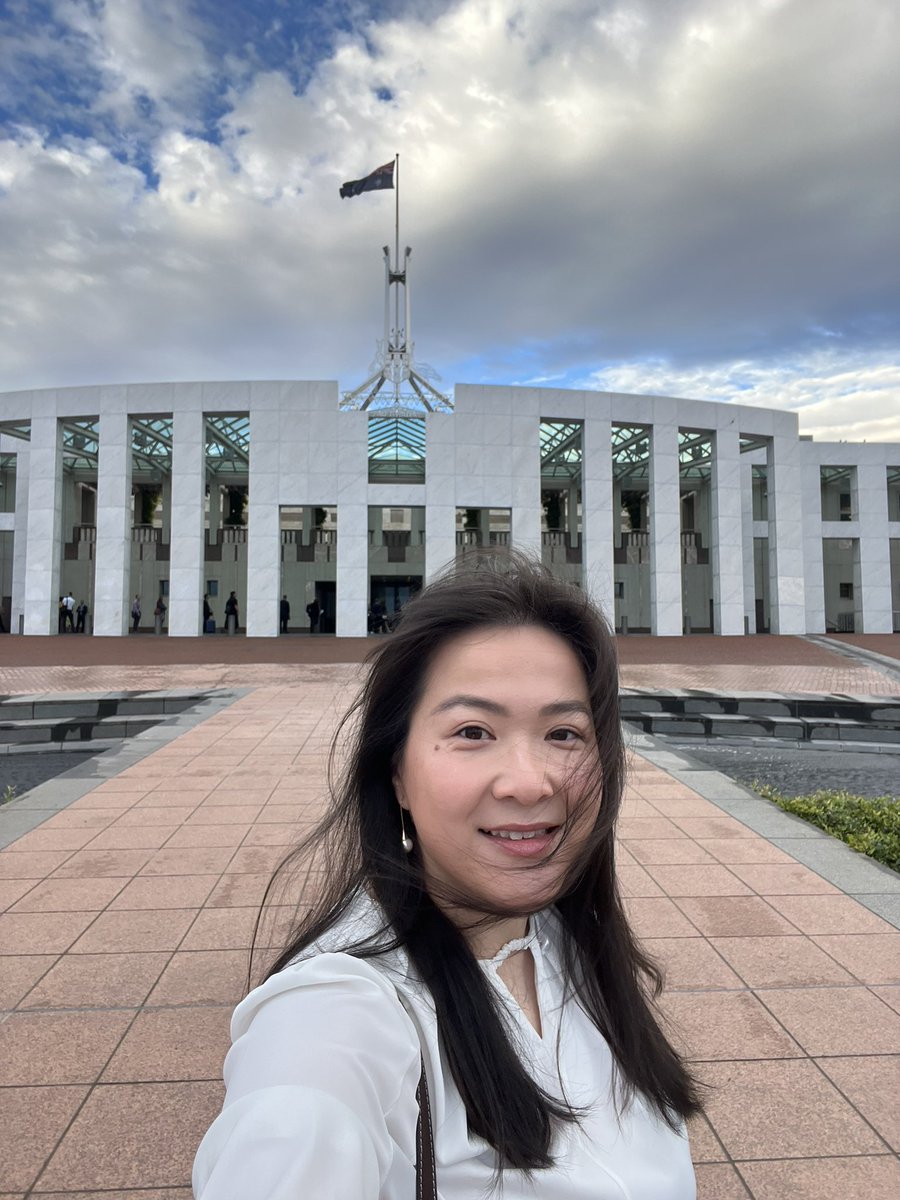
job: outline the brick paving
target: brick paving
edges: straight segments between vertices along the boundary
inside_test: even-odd
[[[269,872],[321,804],[330,730],[356,688],[358,665],[307,661],[145,662],[16,663],[11,652],[32,638],[0,640],[0,692],[209,684],[225,679],[254,690],[76,800],[0,853],[0,1199],[187,1200],[194,1147],[222,1103],[221,1073],[231,1009],[243,992],[253,921]],[[662,1006],[677,1041],[711,1089],[706,1117],[691,1131],[700,1200],[848,1200],[894,1200],[900,1192],[900,931],[648,760],[635,754],[620,832],[621,883],[636,930],[668,970]],[[710,669],[736,673],[745,691],[750,667],[775,691],[796,678],[829,692],[840,676],[856,694],[896,690],[886,675],[798,639],[748,639],[774,660],[765,663],[740,639],[680,639],[682,659],[662,644],[655,663],[641,638],[623,644],[624,672],[649,671],[658,686],[683,686],[688,672],[700,671],[708,687]]]

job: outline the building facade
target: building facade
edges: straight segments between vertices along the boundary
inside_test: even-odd
[[[441,567],[481,546],[516,547],[541,556],[553,571],[590,591],[622,632],[746,634],[900,630],[900,444],[822,443],[800,437],[795,413],[665,397],[512,387],[456,386],[453,412],[423,412],[397,405],[363,411],[342,409],[337,383],[260,381],[84,387],[0,394],[0,611],[6,629],[36,636],[58,632],[60,596],[68,592],[90,609],[86,631],[111,637],[129,632],[133,597],[140,596],[143,628],[152,628],[157,598],[165,603],[164,631],[171,637],[201,634],[205,596],[220,627],[227,597],[235,592],[240,627],[253,637],[278,636],[282,596],[290,605],[289,631],[309,630],[306,605],[318,601],[320,632],[362,637],[372,626],[372,609],[388,618]]]

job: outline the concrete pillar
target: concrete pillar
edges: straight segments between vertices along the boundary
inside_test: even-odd
[[[349,502],[337,504],[337,601],[336,630],[337,636],[366,636],[369,593],[368,552],[368,507],[366,503]]]
[[[678,434],[678,425],[656,420],[651,428],[649,473],[650,477],[649,511],[651,556],[650,581],[651,632],[657,636],[679,636],[683,633],[682,620],[681,540]]]
[[[171,538],[172,481],[169,475],[163,477],[161,488],[162,519],[161,534],[161,542],[165,544],[169,543]]]
[[[24,632],[29,635],[47,635],[57,632],[60,575],[62,496],[62,465],[61,430],[55,412],[51,415],[33,416],[31,422],[28,505],[28,527],[26,549],[24,609],[25,615]]]
[[[714,633],[721,635],[742,635],[744,631],[744,569],[740,449],[738,428],[733,424],[715,432],[711,476],[711,510],[710,514]]]
[[[859,595],[861,600],[857,607],[862,609],[862,633],[892,633],[892,611],[890,545],[888,523],[888,503],[886,469],[882,463],[857,467],[858,520],[859,524]]]
[[[28,489],[30,456],[27,443],[23,441],[21,450],[16,450],[16,490],[13,553],[13,573],[11,599],[11,616],[10,633],[19,634],[20,624],[24,627],[26,559],[28,508]]]
[[[614,556],[615,530],[618,522],[614,520],[611,439],[611,424],[610,420],[587,416],[583,426],[582,480],[582,559],[584,588],[613,625],[615,620],[614,589]]]
[[[128,631],[130,620],[130,580],[133,502],[132,496],[132,424],[127,412],[119,405],[101,413],[99,421],[99,439],[94,592],[93,633],[99,636],[124,636]]]
[[[770,588],[770,628],[773,633],[784,635],[801,635],[806,632],[805,591],[803,571],[803,527],[802,504],[803,500],[801,443],[793,435],[776,435],[769,441],[767,451],[768,480]]]
[[[514,420],[512,424],[513,453],[516,470],[511,479],[512,506],[510,543],[515,549],[532,555],[540,561],[542,554],[541,519],[541,479],[540,420]]]
[[[168,635],[175,637],[195,637],[202,634],[202,616],[205,570],[204,501],[206,471],[205,458],[205,424],[202,411],[182,410],[174,412],[173,429],[172,475],[166,492],[170,517],[170,546],[168,620]]]
[[[425,584],[429,583],[445,568],[453,564],[456,558],[456,519],[455,430],[454,419],[451,414],[434,413],[426,415],[426,472],[425,493],[426,515]]]
[[[242,620],[248,636],[263,637],[277,637],[279,633],[279,611],[281,588],[280,480],[279,475],[281,432],[280,422],[262,414],[258,422],[251,413],[250,426],[250,455],[248,505],[246,612]]]
[[[741,483],[741,533],[743,584],[743,600],[745,627],[750,634],[756,633],[754,549],[753,502],[753,466],[751,462],[742,460],[740,465]]]
[[[805,623],[804,633],[824,633],[826,628],[825,610],[822,513],[821,506],[820,467],[818,461],[806,461],[801,468],[803,527],[803,560]]]
[[[207,539],[209,544],[213,545],[217,543],[221,524],[221,513],[222,501],[221,484],[216,476],[212,476],[209,481],[209,530]]]

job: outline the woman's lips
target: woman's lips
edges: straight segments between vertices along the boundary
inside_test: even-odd
[[[516,857],[528,858],[539,857],[547,853],[553,843],[559,826],[544,826],[518,829],[510,827],[494,830],[479,830],[482,834],[499,852]]]

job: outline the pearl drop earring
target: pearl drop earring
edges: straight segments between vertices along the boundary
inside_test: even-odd
[[[406,833],[403,814],[403,809],[401,805],[400,811],[401,819],[401,831],[402,833],[401,844],[403,851],[407,854],[411,853],[414,844],[413,841]]]

